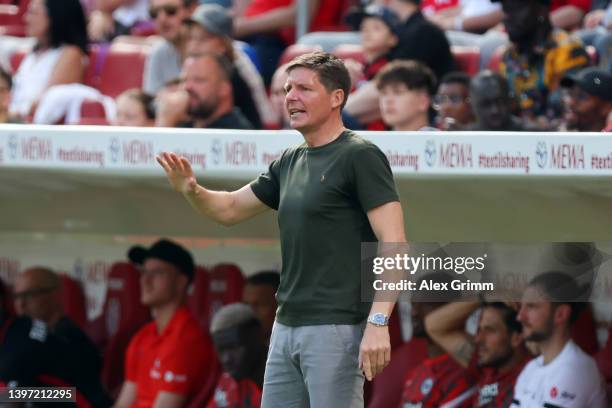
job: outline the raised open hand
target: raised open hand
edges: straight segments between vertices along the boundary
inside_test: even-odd
[[[196,192],[197,186],[197,181],[196,179],[190,163],[186,158],[180,157],[173,153],[164,152],[155,158],[166,172],[170,185],[177,191],[184,194]]]

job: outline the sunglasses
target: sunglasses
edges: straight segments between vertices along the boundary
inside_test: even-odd
[[[174,5],[165,5],[157,7],[152,7],[149,9],[149,13],[152,19],[154,20],[157,18],[161,11],[163,11],[167,16],[171,17],[176,15],[179,9],[179,7]]]

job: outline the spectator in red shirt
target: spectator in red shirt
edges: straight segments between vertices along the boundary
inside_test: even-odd
[[[471,375],[477,379],[478,392],[473,399],[473,407],[508,407],[511,403],[516,379],[529,358],[521,333],[523,327],[516,319],[516,310],[502,302],[483,303],[476,301],[463,300],[451,303],[439,308],[427,316],[426,321],[427,332],[435,342],[452,355],[455,360],[462,366],[469,369]],[[465,332],[465,324],[470,315],[482,306],[477,335],[472,336]]]
[[[295,42],[295,23],[297,15],[297,0],[251,0],[243,13],[239,12],[234,20],[234,33],[236,37],[241,38],[250,43],[255,49],[261,64],[261,73],[267,86],[269,86],[273,74],[278,64],[280,58],[286,46]],[[343,2],[338,0],[308,0],[309,31],[321,31],[340,22]]]
[[[126,378],[115,407],[120,408],[135,407],[157,407],[172,408],[185,406],[205,382],[209,374],[215,371],[216,361],[211,343],[204,335],[185,304],[187,289],[194,275],[194,264],[192,256],[182,247],[173,242],[162,239],[149,248],[135,247],[131,249],[128,256],[132,262],[141,265],[141,301],[151,308],[153,321],[139,330],[131,341],[126,354]]]
[[[210,331],[224,371],[218,383],[213,398],[208,402],[207,408],[260,408],[266,356],[266,347],[263,341],[263,335],[260,323],[252,308],[246,304],[235,303],[223,307],[216,313],[211,324]]]
[[[431,408],[444,406],[467,407],[475,391],[471,378],[466,370],[454,361],[452,357],[433,341],[429,337],[425,329],[425,318],[449,301],[459,298],[459,292],[454,290],[440,291],[428,291],[420,290],[412,295],[412,316],[413,336],[426,338],[428,342],[427,348],[428,354],[426,359],[407,374],[405,381],[401,403],[399,408],[416,406],[424,408]],[[420,288],[424,281],[428,281],[449,286],[453,278],[444,272],[434,272],[424,276],[417,283],[416,287]]]

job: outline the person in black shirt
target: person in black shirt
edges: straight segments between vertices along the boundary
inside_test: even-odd
[[[443,31],[424,17],[420,10],[420,0],[391,0],[388,5],[400,18],[403,22],[398,29],[399,42],[391,54],[392,59],[405,59],[416,60],[425,64],[433,70],[437,78],[441,78],[447,73],[453,70],[455,66],[449,43]]]
[[[156,121],[156,126],[231,129],[253,129],[252,124],[248,121],[239,108],[235,106],[232,94],[232,84],[230,80],[231,67],[226,58],[210,53],[189,56],[184,62],[182,72],[183,90],[162,96],[159,104]]]
[[[437,78],[441,78],[447,73],[453,70],[455,66],[449,43],[443,31],[425,18],[421,13],[419,7],[419,0],[390,0],[386,6],[399,16],[402,22],[397,30],[399,41],[397,45],[390,54],[390,60],[415,60],[428,66],[435,74]],[[378,94],[375,84],[370,82],[360,87],[356,92],[352,93],[347,104],[344,119],[355,125],[355,121],[362,125],[373,122],[381,118],[378,102]]]
[[[521,120],[512,115],[512,100],[508,84],[502,76],[489,70],[486,70],[481,72],[472,79],[470,85],[470,99],[473,111],[477,121],[469,127],[470,130],[487,131],[519,131],[526,130]]]
[[[101,360],[97,349],[77,325],[64,314],[61,304],[60,278],[50,270],[39,266],[25,271],[15,281],[15,307],[19,317],[11,323],[0,346],[0,381],[11,387],[57,386],[76,387],[77,393],[77,407],[80,401],[85,401],[94,407],[109,407],[113,403],[102,387],[100,380]]]

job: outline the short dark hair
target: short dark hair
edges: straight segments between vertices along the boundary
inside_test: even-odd
[[[210,52],[203,53],[190,54],[187,58],[197,59],[204,58],[209,58],[215,61],[221,72],[225,80],[231,81],[230,77],[231,78],[234,67],[230,60],[226,56],[220,55],[215,54]]]
[[[276,292],[280,284],[280,274],[276,271],[268,270],[264,270],[266,271],[261,271],[254,274],[250,276],[246,279],[246,284],[257,285],[267,285],[273,287]]]
[[[12,77],[9,73],[2,68],[0,66],[0,79],[5,81],[9,90],[12,89],[12,83],[13,85]]]
[[[484,307],[489,307],[494,309],[500,312],[505,325],[510,333],[516,332],[520,334],[522,331],[522,325],[517,319],[517,311],[513,308],[502,302],[491,302],[485,304]]]
[[[492,81],[496,82],[506,96],[510,98],[511,94],[508,82],[505,78],[498,73],[488,69],[486,70],[480,71],[477,75],[472,78],[470,82],[470,94],[476,91],[477,84],[481,81]]]
[[[440,82],[440,85],[445,84],[459,84],[469,88],[470,80],[470,76],[464,72],[458,71],[452,71],[443,76]]]
[[[146,93],[142,90],[137,88],[132,88],[125,91],[116,98],[124,96],[134,100],[141,104],[145,113],[146,117],[151,120],[155,118],[154,97]]]
[[[296,68],[305,68],[313,71],[317,74],[320,81],[329,93],[338,89],[342,90],[344,94],[344,98],[340,108],[344,107],[348,98],[351,86],[351,81],[349,73],[343,61],[332,54],[324,52],[313,52],[298,56],[289,63],[286,69],[287,74]]]
[[[570,323],[575,322],[579,314],[585,306],[585,302],[575,301],[582,297],[582,290],[575,280],[570,276],[564,273],[556,271],[551,271],[536,276],[529,282],[528,286],[532,287],[536,287],[541,290],[551,303],[558,304],[568,304],[571,309]]]
[[[375,79],[378,90],[390,85],[403,84],[410,90],[419,90],[426,91],[429,95],[433,95],[436,90],[436,79],[435,75],[431,69],[422,63],[414,60],[406,61],[394,61],[388,64],[380,70]]]
[[[46,0],[45,3],[50,22],[49,27],[49,43],[54,49],[63,45],[74,45],[81,49],[86,54],[88,44],[86,22],[83,8],[81,4],[80,0],[64,0],[60,1],[52,0]]]

